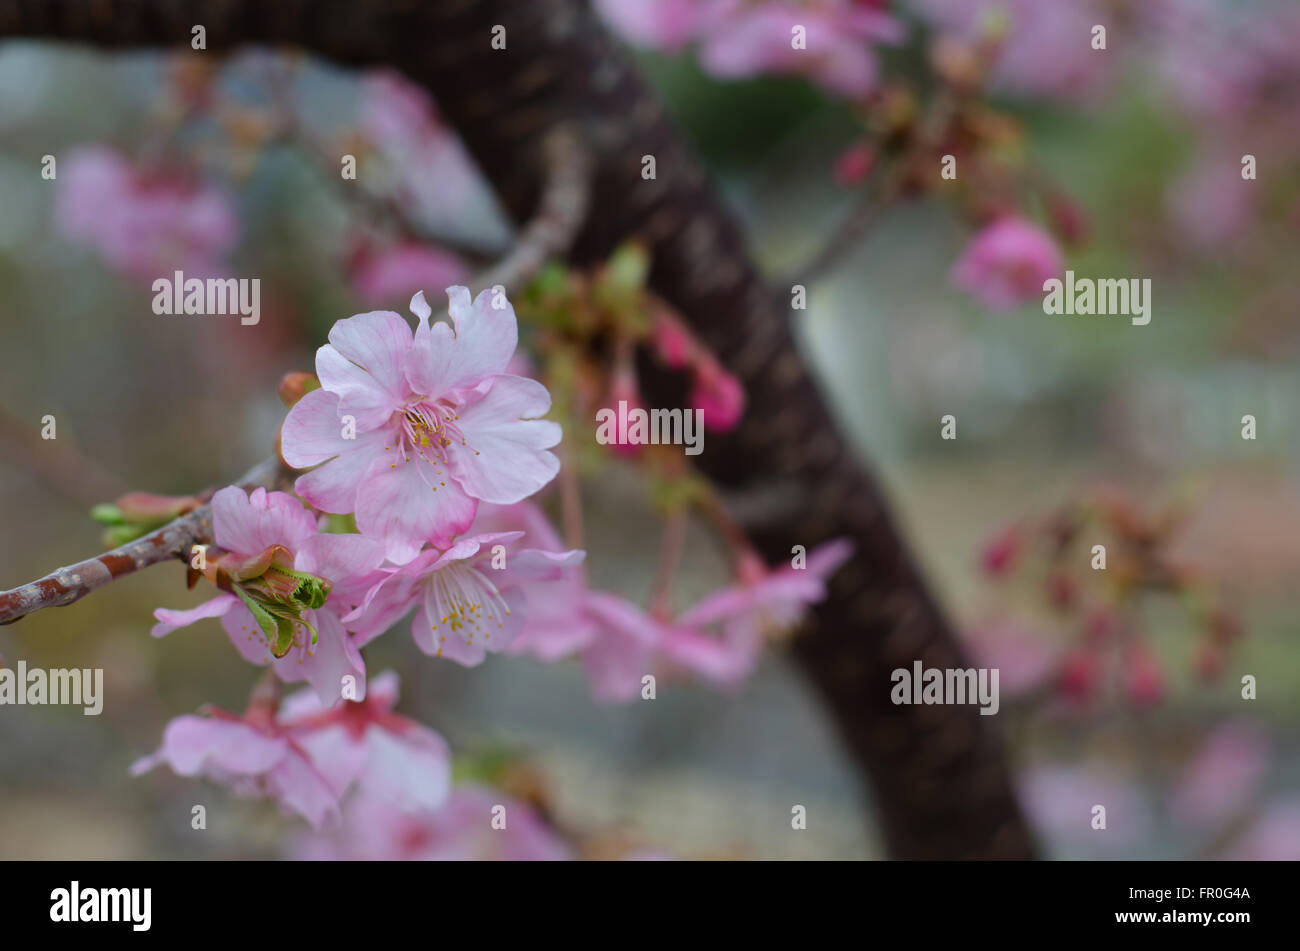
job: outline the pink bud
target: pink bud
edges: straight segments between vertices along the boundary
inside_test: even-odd
[[[689,399],[691,405],[702,410],[704,423],[709,429],[719,432],[727,432],[735,427],[743,415],[746,399],[743,387],[737,379],[711,359],[701,363],[696,370],[694,384]]]
[[[1097,658],[1092,652],[1084,650],[1075,650],[1068,655],[1062,665],[1059,676],[1060,689],[1067,698],[1078,701],[1084,701],[1090,698],[1095,691],[1098,672]]]
[[[873,148],[862,142],[857,142],[841,153],[835,164],[834,176],[837,183],[845,187],[851,187],[860,183],[869,175],[875,163],[876,153]]]
[[[651,337],[658,359],[669,369],[682,369],[694,360],[697,345],[691,334],[681,321],[661,309],[656,315],[651,332]]]
[[[1138,648],[1132,653],[1126,679],[1126,691],[1130,700],[1135,706],[1144,707],[1155,704],[1162,698],[1164,691],[1164,677],[1153,655],[1144,649]]]
[[[979,568],[990,577],[1002,578],[1011,570],[1023,547],[1023,533],[1018,525],[1003,530],[987,542],[982,549],[979,556]]]

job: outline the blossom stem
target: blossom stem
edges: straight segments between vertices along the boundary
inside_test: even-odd
[[[39,579],[0,593],[0,624],[9,624],[43,608],[65,606],[125,575],[155,564],[174,558],[189,562],[193,545],[213,543],[212,512],[209,504],[205,504],[143,537],[99,555],[58,569]],[[264,461],[244,475],[237,484],[244,488],[265,487],[269,489],[287,488],[294,474],[276,457]]]

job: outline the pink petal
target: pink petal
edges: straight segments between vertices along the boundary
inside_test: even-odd
[[[328,609],[305,612],[305,616],[316,626],[318,637],[315,645],[293,648],[285,657],[274,660],[272,664],[278,678],[286,682],[306,681],[311,684],[326,707],[331,707],[341,699],[344,676],[352,677],[356,685],[356,700],[364,699],[366,683],[364,661],[336,615]]]
[[[191,609],[185,610],[176,610],[161,608],[155,610],[154,615],[159,622],[150,631],[152,637],[162,637],[177,629],[187,626],[205,618],[223,617],[234,605],[239,603],[238,598],[230,594],[223,593]]]
[[[412,332],[406,319],[391,311],[373,311],[337,321],[329,333],[329,341],[341,356],[367,371],[374,383],[400,404],[408,393],[403,368],[406,354],[412,343]]]
[[[484,501],[506,504],[518,502],[534,494],[554,478],[559,469],[559,460],[549,449],[560,441],[562,428],[555,422],[520,417],[539,417],[550,409],[550,395],[543,385],[531,379],[503,375],[495,378],[482,396],[465,404],[460,410],[458,424],[469,446],[449,446],[451,472],[469,495]]]
[[[413,724],[407,733],[398,735],[383,729],[372,727],[367,731],[365,740],[369,755],[365,770],[361,777],[361,786],[367,792],[381,796],[405,810],[435,809],[443,804],[450,792],[451,772],[451,754],[447,743],[433,731]]]
[[[455,326],[454,345],[450,347],[447,335],[438,329],[442,324],[431,327],[419,359],[407,364],[407,380],[417,392],[434,397],[452,388],[471,388],[486,378],[503,372],[516,348],[518,340],[517,320],[512,305],[502,296],[500,310],[493,307],[494,294],[490,289],[480,292],[471,305],[468,289],[461,286],[447,288],[450,316]]]
[[[474,519],[476,504],[452,478],[439,485],[431,467],[422,460],[401,461],[394,464],[383,458],[376,460],[367,471],[358,488],[356,515],[358,526],[363,533],[384,541],[389,559],[399,564],[411,560],[427,540],[439,547],[447,547],[452,537],[467,530]],[[435,480],[433,488],[425,480]]]
[[[265,736],[246,724],[194,716],[182,716],[171,721],[164,731],[163,742],[158,755],[179,775],[193,777],[213,767],[231,773],[257,776],[271,768],[286,756],[288,748],[284,740]]]
[[[353,416],[358,431],[367,431],[383,426],[405,402],[406,392],[393,393],[371,374],[346,358],[334,347],[327,345],[317,349],[316,371],[323,388],[338,395],[340,417]]]
[[[346,453],[355,448],[358,441],[344,438],[337,394],[322,388],[307,392],[290,410],[281,428],[281,453],[286,463],[298,469],[314,466],[334,456]]]
[[[286,806],[304,817],[315,828],[319,828],[328,821],[339,821],[338,800],[324,778],[301,756],[292,755],[284,758],[267,776],[268,785],[277,799]]]
[[[300,501],[285,493],[277,492],[268,493],[262,488],[255,489],[250,497],[241,488],[230,486],[219,491],[212,497],[213,526],[216,543],[223,548],[242,555],[254,555],[275,544],[284,545],[292,550],[316,533],[315,521]]]
[[[385,545],[377,540],[353,534],[319,533],[300,545],[295,563],[297,569],[328,579],[333,585],[328,602],[333,605],[345,603],[349,605],[357,603],[376,580],[375,573],[385,558]]]
[[[348,450],[296,480],[294,488],[298,495],[320,510],[335,513],[350,513],[356,510],[358,486],[370,466],[386,452],[395,456],[396,450],[391,448],[391,434],[382,429],[358,434],[356,440],[346,441]]]

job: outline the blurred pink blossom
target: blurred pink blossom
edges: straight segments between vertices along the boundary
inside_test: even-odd
[[[1018,217],[1004,216],[983,228],[972,240],[953,267],[950,277],[955,285],[969,293],[988,309],[1005,311],[1042,296],[1044,282],[1063,273],[1063,256],[1052,237],[1039,228]]]
[[[573,858],[570,848],[546,826],[530,805],[485,786],[467,785],[455,787],[446,803],[436,810],[406,812],[370,795],[357,795],[345,808],[343,829],[325,834],[299,837],[291,847],[292,857],[301,860],[334,861],[559,861]],[[500,805],[504,810],[505,828],[493,828],[494,811]]]
[[[1009,696],[1022,694],[1044,685],[1059,671],[1062,659],[1059,647],[1041,636],[1037,636],[1010,622],[1000,621],[977,627],[967,633],[965,638],[978,666],[999,669],[999,688]]]
[[[1300,797],[1293,796],[1281,800],[1269,807],[1247,832],[1224,852],[1220,857],[1227,860],[1248,861],[1300,861]]]
[[[871,44],[901,42],[904,30],[900,22],[875,6],[847,0],[819,0],[813,3],[755,2],[748,0],[712,0],[704,4],[699,26],[700,60],[706,71],[721,78],[745,78],[768,74],[805,76],[831,92],[848,97],[863,97],[876,87],[878,66]],[[794,27],[804,27],[807,48],[794,48]]]
[[[145,173],[111,148],[96,146],[74,150],[64,159],[56,193],[55,222],[66,239],[93,248],[114,269],[132,278],[148,282],[164,277],[170,279],[176,269],[192,277],[217,276],[223,269],[223,257],[237,242],[239,224],[229,199],[219,189],[175,176]]]
[[[701,410],[704,425],[715,432],[726,432],[734,429],[743,416],[746,400],[745,392],[741,382],[710,357],[697,363],[688,402],[692,407]]]
[[[882,9],[883,4],[853,0],[814,0],[802,3],[785,0],[601,0],[596,6],[612,29],[634,44],[674,53],[692,41],[699,44],[699,59],[705,71],[720,78],[747,78],[762,75],[797,75],[807,77],[831,92],[850,97],[863,97],[876,86],[878,67],[872,44],[899,44],[904,34],[902,23]],[[795,48],[795,27],[802,27],[805,48]]]
[[[1248,721],[1234,720],[1215,728],[1207,737],[1191,761],[1187,764],[1170,797],[1170,814],[1186,825],[1212,825],[1228,821],[1246,804],[1257,790],[1268,765],[1266,740],[1260,730]]]

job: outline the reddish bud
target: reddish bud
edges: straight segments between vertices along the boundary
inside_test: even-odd
[[[1093,694],[1097,685],[1098,673],[1098,664],[1096,655],[1090,651],[1080,649],[1073,651],[1066,656],[1059,673],[1059,688],[1067,698],[1077,701],[1087,701]]]
[[[1143,648],[1135,648],[1131,654],[1125,682],[1125,689],[1130,700],[1135,706],[1142,707],[1150,706],[1160,701],[1164,693],[1164,675],[1152,654]]]
[[[876,164],[876,150],[864,142],[857,142],[841,153],[835,163],[834,176],[837,183],[844,187],[852,187],[865,180]]]
[[[278,385],[277,391],[280,398],[287,407],[291,407],[310,391],[320,388],[320,382],[314,374],[300,371],[285,373]]]
[[[996,578],[1004,577],[1011,569],[1022,551],[1024,540],[1023,532],[1019,526],[1013,526],[1002,531],[987,542],[981,550],[979,557],[979,568],[989,576]]]

